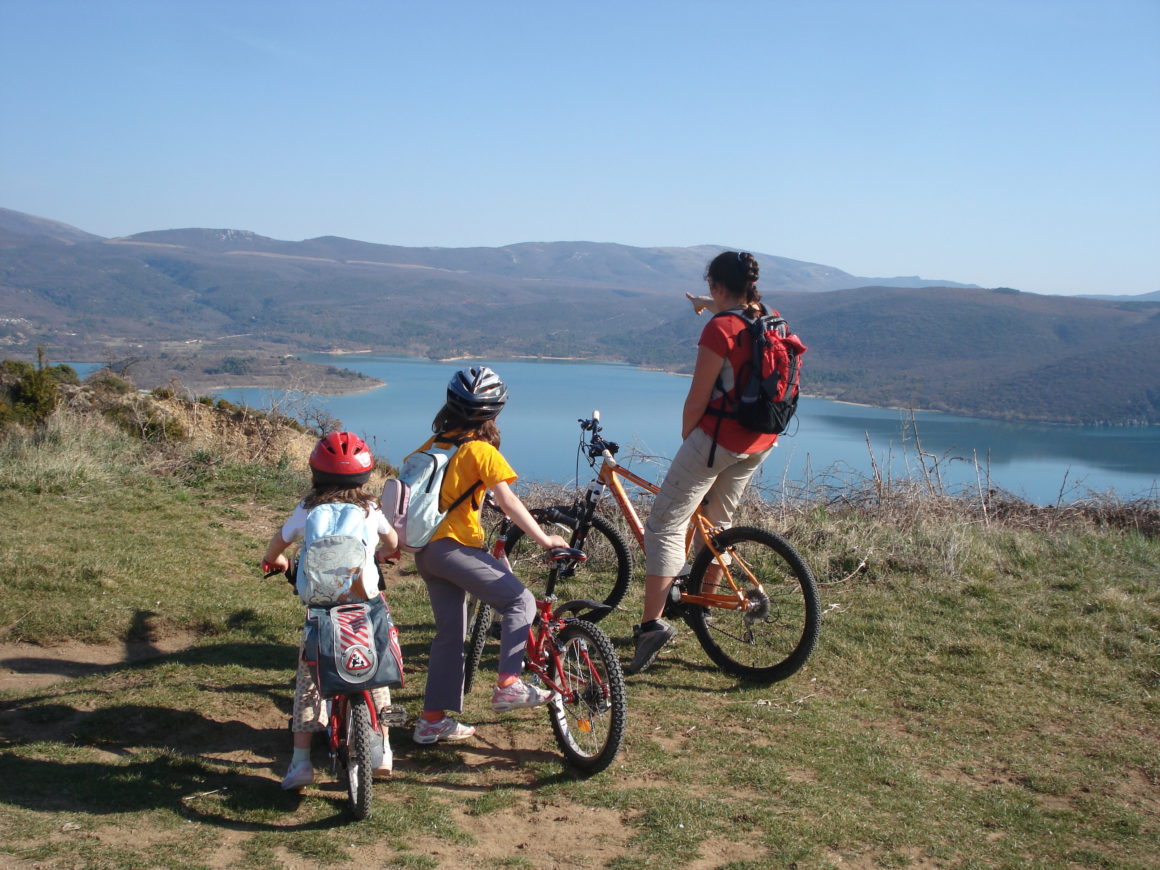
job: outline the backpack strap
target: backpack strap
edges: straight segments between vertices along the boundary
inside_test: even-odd
[[[720,417],[735,416],[735,411],[728,407],[737,403],[729,395],[728,391],[724,389],[719,373],[714,384],[714,389],[721,393],[722,407],[718,408],[708,407],[705,413]],[[714,314],[712,319],[730,316],[740,319],[746,326],[746,332],[756,322],[756,318],[750,317],[736,308]],[[716,436],[714,436],[714,447],[716,443]],[[734,384],[734,391],[739,385]],[[717,428],[720,429],[720,421]]]
[[[437,443],[448,444],[455,448],[454,455],[460,447],[467,443],[478,439],[468,437],[452,438],[441,432],[435,434],[427,445],[422,450]],[[450,514],[473,494],[482,484],[482,480],[478,480],[454,500],[445,513],[445,516]],[[440,492],[440,501],[443,496]],[[444,477],[444,485],[446,482],[446,477]]]
[[[715,427],[710,451],[707,463],[709,468],[714,464],[720,429],[724,418],[736,416],[736,401],[732,399],[722,383],[720,374],[718,374],[713,388],[721,394],[721,407],[707,407],[705,413],[717,417],[717,423]],[[758,319],[745,314],[742,310],[731,309],[714,314],[712,319],[729,316],[738,317],[746,326],[745,332],[749,332]],[[739,388],[739,384],[734,383],[734,392]],[[762,317],[766,312],[764,305],[762,305]],[[750,361],[751,371],[755,361]],[[727,364],[732,364],[726,359]]]
[[[446,512],[447,516],[456,508],[470,497],[482,484],[482,480],[477,480],[449,506]]]

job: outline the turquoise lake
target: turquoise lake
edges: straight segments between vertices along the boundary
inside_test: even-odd
[[[915,426],[924,452],[937,458],[943,486],[957,494],[989,483],[1039,505],[1073,501],[1093,493],[1113,493],[1123,499],[1160,496],[1160,428],[1073,427],[995,422],[929,412],[910,413],[804,397],[794,423],[765,464],[758,486],[776,495],[785,481],[814,489],[872,476],[871,449],[878,468],[896,478],[922,475],[914,439]],[[664,467],[649,458],[670,458],[679,444],[680,414],[689,379],[624,365],[565,361],[472,360],[493,367],[509,386],[509,403],[498,421],[503,435],[503,451],[523,479],[560,482],[589,481],[592,472],[577,457],[578,419],[600,409],[606,438],[622,444],[621,458],[646,476],[660,478]],[[265,390],[223,390],[217,396],[266,408],[273,402],[292,411],[309,403],[320,408],[369,440],[378,455],[395,465],[426,438],[452,372],[468,363],[360,355],[307,355],[310,361],[350,368],[384,381],[385,387],[354,395],[297,397]]]

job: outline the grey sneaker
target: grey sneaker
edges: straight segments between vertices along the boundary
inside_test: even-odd
[[[657,627],[647,631],[642,631],[639,625],[633,627],[633,632],[635,651],[632,661],[623,670],[628,674],[635,674],[646,670],[653,662],[662,648],[672,640],[677,634],[677,629],[662,620],[657,620]]]
[[[433,744],[438,741],[451,742],[459,742],[469,739],[477,732],[473,726],[461,724],[452,717],[445,716],[440,720],[431,723],[420,717],[413,731],[413,742],[420,744]]]

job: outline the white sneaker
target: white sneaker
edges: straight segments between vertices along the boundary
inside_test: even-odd
[[[382,735],[382,756],[377,767],[373,770],[373,776],[382,777],[391,776],[393,771],[393,752],[386,734]]]
[[[281,788],[285,790],[298,790],[312,783],[314,779],[314,771],[312,763],[308,758],[297,762],[292,762],[286,774],[281,783]]]
[[[416,724],[413,734],[413,739],[415,743],[426,745],[432,744],[438,741],[453,742],[460,742],[471,738],[475,733],[475,727],[457,722],[453,717],[446,716],[435,722],[429,722],[421,717]]]

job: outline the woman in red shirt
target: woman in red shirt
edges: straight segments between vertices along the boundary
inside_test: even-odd
[[[668,470],[645,526],[646,575],[645,598],[641,624],[633,627],[635,654],[625,672],[635,674],[648,668],[665,645],[677,634],[676,629],[661,618],[673,580],[685,564],[685,530],[696,507],[704,501],[706,516],[720,528],[728,528],[745,487],[777,441],[777,435],[752,432],[721,412],[735,396],[735,384],[740,368],[752,358],[745,324],[739,317],[713,317],[701,333],[692,381],[684,404],[681,445]],[[711,297],[690,297],[698,314],[707,308],[717,313],[734,310],[753,316],[764,313],[757,287],[759,266],[750,253],[727,251],[712,259],[705,272]]]

